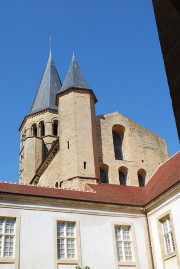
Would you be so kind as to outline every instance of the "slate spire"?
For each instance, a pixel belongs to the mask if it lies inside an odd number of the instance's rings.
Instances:
[[[62,92],[72,87],[78,88],[82,88],[89,89],[89,88],[82,74],[75,58],[74,53],[67,73],[61,88],[60,91],[61,92]]]
[[[53,60],[51,52],[51,47],[48,60],[42,79],[36,95],[32,106],[30,112],[30,114],[41,111],[48,108],[54,109],[58,109],[55,103],[56,95],[60,90],[62,85],[61,81],[54,63]]]

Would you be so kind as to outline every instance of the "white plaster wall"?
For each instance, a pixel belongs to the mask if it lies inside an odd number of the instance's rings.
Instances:
[[[144,232],[144,226],[145,222],[144,218],[138,217],[134,216],[134,218],[128,217],[122,215],[121,217],[111,217],[111,218],[103,216],[97,218],[97,216],[81,216],[81,235],[82,257],[82,262],[83,266],[86,265],[90,266],[90,268],[95,269],[104,269],[117,268],[116,259],[116,250],[114,247],[113,241],[112,239],[114,235],[114,224],[128,224],[132,223],[134,226],[136,236],[133,238],[136,242],[134,240],[134,247],[137,248],[141,255],[137,255],[140,260],[140,268],[148,268],[146,246]]]
[[[180,239],[179,241],[180,237],[180,210],[179,212],[180,208],[180,199],[176,199],[176,201],[175,201],[171,204],[171,208],[173,221],[175,233],[176,239],[177,247],[179,251],[179,257],[180,255]],[[177,196],[180,198],[180,195]]]
[[[118,266],[118,269],[134,269],[138,267],[135,266]]]
[[[81,236],[82,258],[82,262],[83,266],[87,265],[91,268],[97,269],[104,268],[102,269],[116,268],[115,263],[114,254],[114,250],[112,236],[112,228],[111,223],[108,217],[100,216],[102,217],[97,218],[97,216],[92,216],[88,215],[90,216],[81,216],[81,223],[80,227],[81,231]]]
[[[48,212],[40,211],[25,210],[21,212],[21,221],[20,244],[20,269],[38,269],[42,268],[45,269],[54,268],[54,242],[55,238],[54,229],[54,221],[52,213]]]
[[[151,212],[150,212],[148,217],[149,219],[150,229],[152,241],[153,252],[154,254],[155,268],[160,269],[164,269],[162,254],[161,248],[159,240],[158,221],[159,218],[163,215],[167,213],[171,212],[172,219],[174,227],[174,237],[176,238],[177,248],[178,253],[180,249],[180,241],[178,240],[180,237],[180,224],[179,226],[180,220],[180,216],[179,212],[180,204],[179,194],[177,194],[174,198],[170,198],[160,206],[155,209]],[[174,261],[177,259],[170,259],[166,264],[166,268],[169,269],[178,269],[175,264],[178,262]]]
[[[58,205],[54,206],[37,204],[32,206],[31,204],[21,204],[17,202],[16,207],[22,207],[18,209],[10,209],[5,207],[5,203],[3,209],[0,202],[0,216],[6,212],[6,216],[13,213],[13,216],[20,215],[20,239],[19,243],[20,251],[20,265],[17,269],[50,269],[75,269],[75,265],[58,265],[56,261],[56,253],[55,249],[56,245],[56,220],[73,220],[80,224],[80,240],[81,248],[82,266],[88,265],[92,269],[117,269],[118,267],[116,260],[116,250],[113,243],[114,229],[113,230],[114,224],[133,224],[135,232],[135,237],[134,244],[136,240],[135,250],[137,248],[139,263],[139,265],[137,260],[137,268],[142,269],[151,269],[148,263],[148,257],[147,248],[148,243],[145,234],[145,218],[139,215],[121,212],[109,212],[104,210],[88,209],[84,208],[80,209]],[[15,269],[10,265],[3,268],[0,263],[0,268],[5,269]]]
[[[136,238],[135,237],[136,243],[137,253],[140,263],[139,267],[137,265],[137,268],[151,268],[148,264],[147,253],[147,248],[149,251],[149,244],[147,232],[146,221],[144,217],[142,218],[136,218],[134,221],[135,234]]]
[[[0,268],[3,269],[15,269],[15,265],[13,264],[0,264]]]
[[[177,262],[177,259],[174,257],[170,259],[165,262],[165,268],[168,269],[179,269]]]
[[[152,216],[149,218],[150,230],[152,242],[152,247],[155,265],[158,265],[157,269],[164,269],[163,266],[163,262],[161,252],[160,244],[159,239],[159,235],[157,227],[157,222],[155,216]]]
[[[63,265],[59,264],[57,265],[57,269],[75,269],[75,265],[67,265],[61,264]]]

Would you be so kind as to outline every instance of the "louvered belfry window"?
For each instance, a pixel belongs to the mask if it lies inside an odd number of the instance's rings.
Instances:
[[[55,120],[52,125],[52,134],[55,136],[59,135],[58,134],[58,122],[59,121]]]
[[[39,125],[40,129],[40,137],[45,136],[45,126],[43,121],[41,121]]]
[[[32,126],[32,135],[33,137],[37,137],[37,126],[38,125],[34,124]]]

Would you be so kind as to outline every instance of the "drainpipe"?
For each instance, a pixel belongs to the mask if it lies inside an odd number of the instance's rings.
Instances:
[[[149,242],[150,255],[151,257],[152,269],[155,269],[154,262],[153,254],[152,249],[151,237],[150,233],[149,224],[148,217],[146,211],[145,212],[146,222],[147,226],[147,230]]]

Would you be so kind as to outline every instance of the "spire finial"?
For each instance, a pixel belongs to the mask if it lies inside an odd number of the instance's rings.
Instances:
[[[76,59],[75,58],[75,55],[73,51],[72,60]]]
[[[50,51],[49,56],[52,57],[52,39],[50,35],[49,40],[49,47]]]

